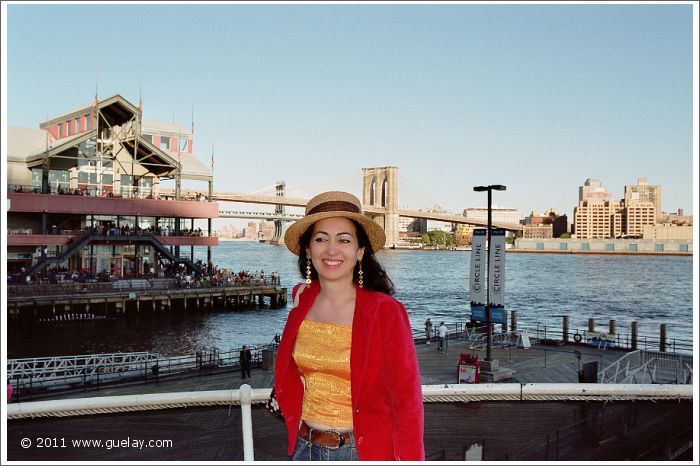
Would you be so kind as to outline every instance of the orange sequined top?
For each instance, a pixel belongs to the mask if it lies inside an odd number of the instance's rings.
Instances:
[[[353,428],[350,367],[350,357],[352,330],[352,324],[335,324],[304,320],[299,329],[293,352],[293,357],[304,379],[304,396],[301,419],[340,428]]]

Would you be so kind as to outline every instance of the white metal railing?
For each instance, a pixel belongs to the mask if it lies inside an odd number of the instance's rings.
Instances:
[[[516,331],[500,332],[496,332],[492,333],[492,345],[496,347],[502,347],[517,346],[520,341],[528,335],[526,330],[514,330]],[[487,344],[487,336],[485,332],[477,328],[466,329],[467,342],[470,346],[481,347],[485,347]]]
[[[16,359],[8,360],[7,367],[7,378],[19,380],[30,377],[37,381],[79,376],[92,376],[98,373],[104,374],[112,372],[122,372],[131,370],[135,367],[142,367],[144,363],[148,363],[157,359],[157,355],[146,352],[135,352],[131,353],[119,353],[66,356]]]
[[[16,403],[7,405],[7,420],[41,417],[114,413],[118,412],[215,405],[241,405],[244,461],[254,461],[252,414],[250,405],[265,402],[270,394],[271,388],[253,389],[245,383],[237,390],[223,390],[112,396]],[[460,402],[486,400],[495,401],[601,400],[655,400],[664,399],[693,400],[693,389],[692,385],[622,384],[560,384],[542,383],[520,384],[494,384],[469,385],[459,384],[423,385],[422,390],[424,403],[437,402]]]
[[[636,350],[625,355],[599,372],[597,380],[601,383],[623,384],[636,383],[669,383],[692,384],[693,357],[676,353],[655,352]]]

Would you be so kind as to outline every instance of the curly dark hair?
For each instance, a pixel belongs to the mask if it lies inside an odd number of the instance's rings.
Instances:
[[[358,245],[365,248],[364,254],[361,260],[363,272],[363,287],[373,291],[382,292],[389,295],[393,295],[395,291],[393,283],[382,266],[377,260],[368,238],[364,230],[359,223],[351,219],[349,219],[355,226],[357,233]],[[302,278],[306,279],[306,273],[307,259],[305,253],[310,244],[313,228],[312,224],[300,238],[299,243],[300,249],[300,253],[298,257],[298,266]],[[318,273],[312,263],[311,268],[311,280],[318,280]],[[353,279],[356,285],[358,275],[359,263],[357,263],[354,270]]]

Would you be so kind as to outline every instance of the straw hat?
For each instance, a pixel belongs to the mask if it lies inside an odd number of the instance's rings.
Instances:
[[[297,221],[288,228],[285,234],[285,243],[290,251],[296,255],[300,254],[299,240],[309,227],[319,220],[335,217],[344,217],[355,221],[361,225],[369,240],[373,251],[377,251],[382,248],[386,240],[383,228],[373,220],[363,214],[360,201],[353,195],[345,192],[335,191],[329,191],[318,195],[311,199],[306,206],[305,217]]]

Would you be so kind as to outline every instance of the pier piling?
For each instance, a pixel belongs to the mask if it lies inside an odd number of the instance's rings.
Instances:
[[[566,343],[570,342],[569,341],[569,316],[562,316],[563,320],[562,336],[562,340]]]
[[[638,328],[637,323],[638,322],[635,321],[631,322],[631,350],[633,351],[637,350],[638,334]]]
[[[659,350],[660,352],[664,352],[666,351],[667,343],[667,339],[666,324],[660,324],[660,335]]]

